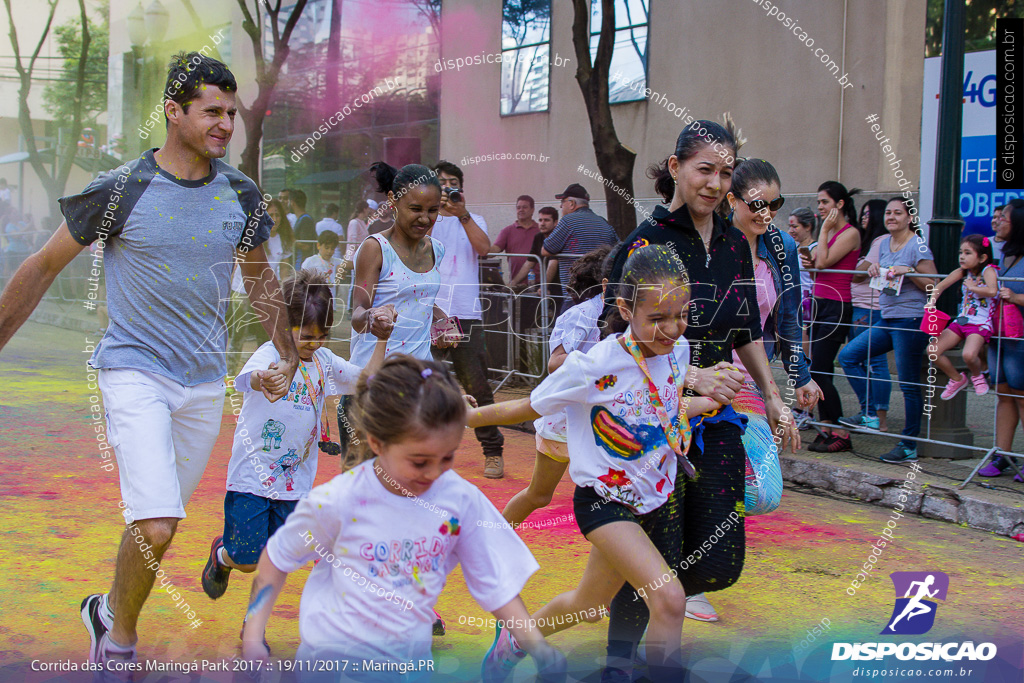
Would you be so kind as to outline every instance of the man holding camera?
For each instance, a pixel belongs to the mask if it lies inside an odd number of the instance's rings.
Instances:
[[[485,221],[481,216],[468,212],[462,192],[464,174],[457,165],[442,160],[434,168],[442,187],[441,207],[430,236],[445,245],[445,255],[439,269],[442,284],[434,303],[448,316],[458,318],[464,335],[457,346],[443,351],[435,348],[435,354],[452,360],[458,381],[480,406],[492,404],[494,400],[488,380],[480,299],[479,257],[488,255],[491,246]],[[503,477],[503,436],[496,426],[475,429],[485,457],[484,477],[497,479]]]

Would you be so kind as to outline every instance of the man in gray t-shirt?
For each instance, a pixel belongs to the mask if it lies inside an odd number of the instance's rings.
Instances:
[[[261,245],[269,238],[271,225],[261,194],[253,181],[221,160],[234,130],[236,80],[223,63],[196,53],[176,55],[171,63],[164,100],[167,134],[165,145],[96,178],[82,193],[59,200],[65,220],[44,247],[23,262],[0,298],[0,349],[27,319],[53,280],[88,245],[96,244],[92,277],[104,273],[110,322],[90,361],[102,392],[107,430],[98,448],[106,459],[112,449],[118,463],[123,514],[128,525],[117,556],[114,584],[109,594],[91,594],[82,603],[82,617],[91,637],[90,661],[103,665],[103,671],[123,671],[131,667],[104,662],[135,662],[136,622],[191,495],[199,483],[221,426],[224,398],[225,308],[233,265],[239,265],[253,305],[283,360],[262,373],[262,392],[272,401],[283,396],[299,363],[278,284]],[[103,427],[99,413],[93,420]]]

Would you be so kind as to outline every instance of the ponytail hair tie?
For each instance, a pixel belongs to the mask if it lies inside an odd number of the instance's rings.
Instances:
[[[988,247],[990,246],[990,242],[988,238],[983,236],[982,243],[984,247]]]
[[[430,377],[433,373],[433,372],[431,368],[427,368],[423,370],[422,369],[421,375],[424,380],[425,380]]]

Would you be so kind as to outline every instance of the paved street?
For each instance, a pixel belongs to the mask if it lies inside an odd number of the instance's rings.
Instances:
[[[939,570],[950,575],[949,593],[928,636],[898,637],[917,642],[1017,640],[1016,653],[1001,645],[998,658],[1019,662],[1024,610],[1021,606],[1021,545],[1008,538],[914,516],[896,520],[895,543],[885,546],[870,577],[852,597],[845,591],[890,518],[890,510],[806,491],[788,490],[778,513],[747,520],[748,548],[745,572],[737,586],[710,597],[723,619],[718,623],[685,623],[684,642],[693,644],[695,672],[730,666],[709,657],[712,652],[750,667],[757,646],[771,651],[774,676],[785,674],[782,663],[816,625],[824,632],[796,656],[806,680],[849,680],[838,673],[863,662],[838,663],[830,678],[814,678],[807,668],[822,665],[833,642],[875,642],[891,613],[894,595],[889,572]],[[104,590],[112,572],[119,522],[117,474],[102,470],[88,416],[93,395],[85,378],[85,335],[29,322],[0,356],[7,475],[0,483],[0,528],[5,552],[0,557],[0,665],[32,661],[84,660],[89,643],[78,613],[79,602],[88,593]],[[210,538],[221,530],[224,483],[231,434],[227,416],[205,476],[163,564],[174,586],[203,622],[194,629],[164,590],[153,594],[140,618],[140,658],[151,660],[202,661],[233,657],[250,579],[234,573],[228,593],[215,604],[202,593],[199,580]],[[572,485],[566,480],[561,485],[553,506],[529,519],[538,526],[521,531],[542,566],[523,594],[531,609],[576,584],[589,548],[570,519]],[[437,607],[448,623],[448,635],[435,639],[435,666],[461,680],[475,680],[479,659],[489,646],[493,632],[464,622],[486,616],[469,597],[459,571],[455,572]],[[498,507],[525,484],[532,469],[532,436],[507,430],[506,478],[496,481],[482,479],[482,457],[476,442],[467,438],[458,454],[458,472],[481,488]],[[298,644],[298,601],[305,570],[291,577],[266,634],[276,657],[291,658]],[[607,628],[604,623],[582,625],[552,638],[581,672],[595,669]],[[318,483],[334,476],[336,463],[322,457]],[[2,680],[48,680],[58,674],[31,674],[31,679],[0,674]],[[527,661],[515,680],[526,680],[532,667]],[[210,680],[228,680],[229,674],[213,673]],[[954,680],[1004,680],[966,677]]]

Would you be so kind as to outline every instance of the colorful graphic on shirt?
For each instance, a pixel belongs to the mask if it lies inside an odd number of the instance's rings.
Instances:
[[[293,491],[293,477],[294,471],[303,459],[297,453],[293,447],[284,455],[271,464],[271,476],[263,482],[263,486],[269,487],[274,484],[279,476],[285,476],[286,488],[287,491]]]
[[[286,430],[286,425],[282,422],[270,419],[265,422],[261,432],[261,436],[264,440],[263,451],[270,452],[272,448],[280,448],[283,436]]]
[[[633,483],[626,474],[625,470],[616,470],[609,468],[607,474],[599,476],[598,479],[608,487],[608,496],[613,499],[638,509],[642,507],[642,503],[632,489]]]
[[[595,385],[598,390],[601,391],[614,387],[617,381],[617,376],[609,374],[602,377],[595,381]]]
[[[444,535],[456,536],[460,534],[461,528],[457,518],[453,517],[448,521],[444,522],[439,529],[439,532]]]
[[[594,406],[591,412],[592,426],[595,437],[595,442],[614,458],[630,461],[637,460],[645,453],[667,443],[664,433],[660,426],[646,425],[630,425],[601,406]]]

